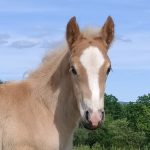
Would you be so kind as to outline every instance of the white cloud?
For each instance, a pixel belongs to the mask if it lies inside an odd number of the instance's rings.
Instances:
[[[35,47],[35,46],[39,45],[39,42],[38,41],[28,40],[17,40],[19,41],[15,41],[9,46],[20,49],[27,48]]]
[[[9,40],[10,36],[9,34],[0,33],[0,45],[4,45],[4,44],[8,43],[8,38]]]
[[[0,39],[9,39],[10,37],[10,35],[9,34],[1,33],[0,34]]]
[[[5,44],[9,42],[6,40],[0,40],[0,45],[4,45]]]
[[[133,41],[129,38],[122,36],[116,36],[116,40],[127,43],[129,43]]]
[[[56,48],[62,45],[63,45],[64,41],[63,40],[59,40],[53,41],[55,40],[51,41],[46,40],[42,42],[44,43],[41,44],[41,48],[45,48],[48,49],[52,48]]]

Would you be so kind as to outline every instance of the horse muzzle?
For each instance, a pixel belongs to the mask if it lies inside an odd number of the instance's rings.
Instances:
[[[86,111],[84,116],[82,120],[82,123],[85,128],[90,130],[94,130],[101,126],[103,124],[105,116],[105,112],[100,110],[94,112],[90,110],[88,111]]]

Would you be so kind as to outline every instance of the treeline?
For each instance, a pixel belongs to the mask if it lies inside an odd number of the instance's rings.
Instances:
[[[105,95],[105,110],[106,114],[105,121],[102,127],[94,131],[90,131],[83,128],[82,124],[80,124],[80,126],[76,131],[74,137],[74,146],[81,146],[87,145],[90,147],[97,146],[102,147],[109,150],[113,147],[120,149],[150,149],[150,94],[142,96],[141,96],[134,102],[124,103],[120,103],[116,97],[112,95]]]

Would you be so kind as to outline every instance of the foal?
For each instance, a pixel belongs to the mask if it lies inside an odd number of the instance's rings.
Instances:
[[[73,132],[80,119],[81,119],[86,129],[95,129],[102,124],[104,117],[104,96],[105,82],[108,74],[111,68],[111,64],[107,54],[108,48],[109,48],[114,37],[114,24],[112,18],[109,16],[106,22],[98,32],[88,31],[81,32],[74,16],[67,24],[66,35],[67,45],[46,56],[39,68],[30,74],[28,78],[24,80],[24,81],[4,84],[0,86],[0,150],[72,150],[72,142]]]

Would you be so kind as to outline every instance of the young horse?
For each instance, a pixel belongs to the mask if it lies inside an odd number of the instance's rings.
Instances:
[[[107,55],[107,52],[114,37],[114,24],[111,17],[108,18],[101,30],[96,33],[88,31],[80,32],[79,26],[77,24],[74,16],[67,25],[66,37],[67,41],[67,45],[63,48],[45,57],[40,67],[35,71],[30,74],[28,78],[23,81],[4,84],[0,86],[0,149],[3,150],[71,150],[72,146],[72,142],[73,132],[80,118],[87,129],[95,129],[102,124],[104,117],[104,92],[106,79],[111,67],[110,61]]]

